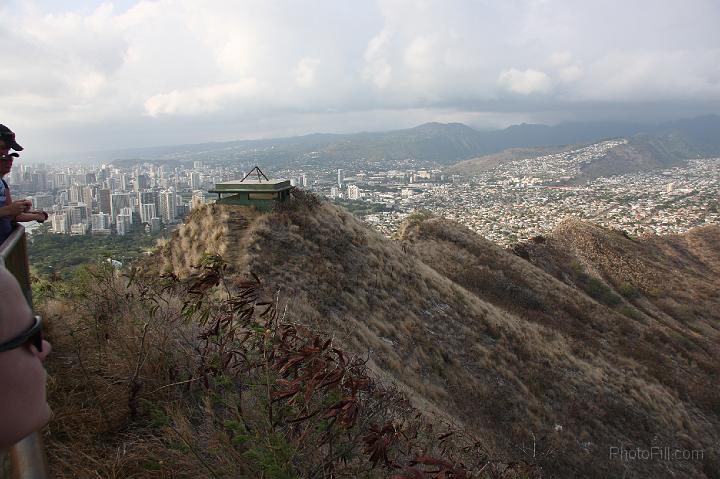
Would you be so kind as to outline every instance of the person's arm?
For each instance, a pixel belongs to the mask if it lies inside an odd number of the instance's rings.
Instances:
[[[33,212],[26,212],[19,214],[15,216],[15,221],[20,222],[28,222],[34,220],[41,223],[48,219],[48,213],[41,211],[37,211]]]

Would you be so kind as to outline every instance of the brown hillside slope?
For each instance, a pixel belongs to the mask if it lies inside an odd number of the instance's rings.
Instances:
[[[568,146],[546,147],[522,148],[512,148],[504,150],[498,153],[487,155],[462,161],[448,167],[446,171],[450,173],[456,173],[468,175],[479,174],[490,170],[503,163],[530,158],[532,158],[564,152],[579,148],[581,147],[569,145]]]
[[[266,283],[267,292],[288,302],[287,318],[331,331],[348,349],[367,354],[377,376],[402,388],[429,414],[452,418],[474,432],[490,449],[508,458],[530,460],[540,463],[551,477],[669,477],[669,471],[690,477],[712,477],[710,472],[720,468],[710,446],[718,441],[718,411],[694,404],[672,385],[660,382],[638,356],[653,354],[649,346],[632,355],[631,339],[642,345],[643,325],[619,314],[512,255],[478,240],[479,249],[473,249],[470,233],[455,225],[440,225],[449,236],[417,245],[387,240],[344,211],[325,203],[313,208],[296,207],[258,217],[236,238],[223,220],[247,213],[242,209],[214,205],[195,212],[195,220],[209,221],[202,233],[186,246],[197,252],[233,252],[237,274],[253,271]],[[703,460],[665,462],[608,460],[609,447],[649,447],[656,444],[707,451]],[[165,248],[166,265],[181,273],[184,266],[171,244]],[[492,281],[483,286],[484,274],[494,274],[506,283],[498,289]],[[479,274],[454,275],[463,265],[472,263]],[[529,281],[518,281],[525,274]]]
[[[560,224],[544,242],[524,244],[520,247],[529,261],[568,284],[577,283],[579,271],[586,271],[622,296],[654,320],[675,328],[697,330],[707,339],[715,341],[719,340],[720,300],[717,295],[720,285],[720,226],[714,225],[694,229],[684,235],[652,236],[636,239],[630,238],[617,231],[611,231],[575,220],[569,220]]]

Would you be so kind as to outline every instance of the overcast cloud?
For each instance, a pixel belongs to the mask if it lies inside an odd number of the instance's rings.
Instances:
[[[559,121],[605,119],[655,120],[720,112],[720,3],[716,0],[587,0],[453,0],[303,1],[175,0],[103,2],[34,0],[0,1],[0,39],[4,58],[0,74],[0,121],[14,129],[27,148],[27,156],[87,150],[279,136],[315,132],[342,132],[409,127],[428,121],[460,121],[479,128],[501,127],[524,121],[554,123]]]

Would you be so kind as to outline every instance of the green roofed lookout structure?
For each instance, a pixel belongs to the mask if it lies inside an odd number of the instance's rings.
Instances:
[[[224,204],[248,206],[255,206],[257,210],[266,211],[272,209],[276,202],[281,202],[287,200],[291,186],[289,180],[269,180],[261,170],[256,166],[240,181],[234,180],[215,184],[214,189],[209,190],[210,193],[216,193],[218,196],[216,203],[220,204]],[[257,178],[249,178],[255,171]]]

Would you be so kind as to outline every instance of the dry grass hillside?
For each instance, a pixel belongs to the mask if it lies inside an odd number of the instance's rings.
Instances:
[[[493,456],[536,463],[551,477],[716,477],[720,467],[716,449],[720,436],[720,406],[716,398],[718,351],[713,315],[688,322],[671,316],[680,306],[694,308],[677,295],[671,304],[638,292],[672,285],[653,273],[652,263],[675,262],[678,270],[691,265],[686,291],[708,301],[698,311],[710,310],[713,301],[702,279],[713,280],[702,264],[717,259],[718,251],[696,234],[654,250],[663,258],[671,251],[685,251],[696,261],[636,256],[632,239],[609,243],[607,272],[585,243],[561,235],[519,250],[530,262],[487,242],[459,225],[432,218],[414,217],[403,229],[399,241],[387,240],[347,212],[326,203],[314,205],[296,201],[273,213],[259,216],[246,208],[214,205],[200,209],[163,249],[157,266],[183,276],[196,258],[206,252],[230,258],[229,272],[239,278],[257,274],[266,294],[278,299],[285,319],[331,333],[347,350],[368,356],[371,373],[382,382],[400,388],[427,417],[452,421],[481,440],[482,446]],[[647,448],[654,446],[704,450],[703,459],[664,461],[623,461],[609,458],[610,447]],[[660,319],[652,317],[652,308],[665,308]],[[647,285],[635,279],[636,270],[649,279]],[[605,236],[615,239],[614,233],[601,230]]]
[[[583,291],[626,315],[643,329],[642,344],[655,348],[655,357],[648,357],[644,362],[660,382],[676,390],[681,400],[696,405],[707,418],[717,417],[720,411],[717,389],[720,379],[720,301],[716,293],[720,288],[720,225],[711,225],[694,229],[683,235],[653,236],[631,238],[618,231],[611,231],[573,219],[562,223],[543,241],[517,245],[514,249],[529,261],[560,281]]]
[[[457,163],[447,168],[446,172],[470,175],[479,174],[490,170],[503,163],[554,154],[580,148],[580,146],[559,146],[555,147],[512,148],[500,152],[466,160]]]

